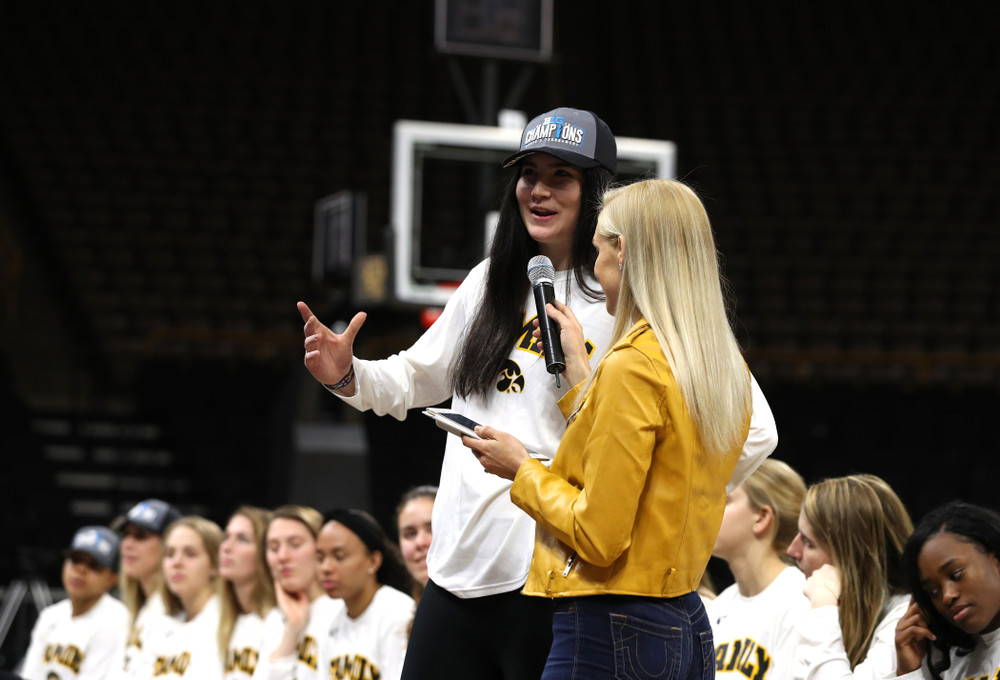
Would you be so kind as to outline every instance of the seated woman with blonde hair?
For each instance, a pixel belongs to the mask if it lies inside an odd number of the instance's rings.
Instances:
[[[791,660],[785,652],[797,621],[810,605],[802,590],[806,579],[785,551],[798,532],[796,525],[807,487],[800,475],[785,462],[772,458],[767,460],[739,487],[727,495],[725,512],[712,555],[726,561],[735,579],[734,583],[706,606],[712,625],[716,656],[716,676],[732,678],[745,677],[749,661],[759,672],[760,678],[775,677],[775,667],[790,666]]]
[[[320,583],[317,538],[324,522],[321,514],[313,508],[297,505],[286,505],[275,509],[267,528],[265,542],[266,559],[274,580],[277,605],[265,621],[264,642],[254,677],[277,679],[329,678],[326,671],[320,667],[319,649],[329,630],[330,622],[344,604],[327,596]]]
[[[264,621],[276,603],[273,582],[264,557],[263,540],[271,514],[270,510],[249,506],[242,506],[233,513],[226,526],[224,539],[220,547],[220,603],[221,609],[218,642],[225,666],[224,680],[244,680],[252,677],[261,656],[264,640]]]
[[[907,608],[909,599],[902,561],[903,548],[913,529],[912,521],[902,501],[885,481],[872,474],[857,474],[822,481],[809,487],[799,519],[799,532],[788,550],[807,577],[804,592],[811,602],[811,609],[804,615],[796,628],[794,659],[791,677],[813,680],[880,680],[896,670],[895,627]]]
[[[223,536],[221,528],[212,521],[200,516],[188,515],[171,523],[164,535],[163,566],[164,579],[160,591],[168,615],[179,617],[179,622],[175,629],[148,641],[153,665],[149,677],[221,678],[223,665],[216,639],[219,623],[219,602],[216,594],[219,562],[219,549]]]

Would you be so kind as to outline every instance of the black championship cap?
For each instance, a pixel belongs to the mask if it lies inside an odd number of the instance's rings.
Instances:
[[[617,165],[617,148],[615,138],[606,123],[590,111],[561,107],[538,116],[531,121],[523,131],[519,151],[504,160],[503,167],[509,167],[526,156],[536,152],[547,153],[582,169],[588,169],[600,166],[615,174]]]
[[[117,564],[120,541],[118,535],[109,528],[102,526],[86,526],[76,532],[70,546],[65,552],[67,557],[75,553],[84,553],[92,557],[101,568],[117,570]]]
[[[182,517],[182,513],[172,505],[159,499],[147,499],[134,506],[126,515],[124,524],[132,524],[145,531],[162,535],[169,524]]]

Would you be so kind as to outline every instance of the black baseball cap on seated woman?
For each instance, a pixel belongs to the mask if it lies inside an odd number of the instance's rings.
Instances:
[[[120,540],[117,534],[110,527],[100,526],[86,526],[81,528],[75,533],[71,545],[64,551],[65,557],[70,558],[75,554],[81,553],[90,556],[98,567],[117,571]]]
[[[503,160],[503,167],[509,167],[526,156],[536,152],[547,153],[582,169],[603,167],[615,174],[617,166],[617,147],[615,139],[608,125],[593,112],[565,107],[561,107],[535,117],[522,132],[520,150]]]
[[[118,520],[115,524],[115,528],[123,532],[128,525],[132,525],[144,531],[155,534],[162,535],[168,526],[174,521],[182,517],[182,513],[175,507],[169,503],[158,499],[147,499],[132,507],[126,516]]]

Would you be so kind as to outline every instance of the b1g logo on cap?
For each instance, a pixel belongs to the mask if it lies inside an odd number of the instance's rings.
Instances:
[[[146,503],[140,503],[129,512],[127,517],[131,520],[138,520],[148,522],[155,522],[157,518],[158,514],[157,510]]]
[[[109,540],[105,538],[99,530],[94,529],[82,531],[78,534],[75,542],[74,547],[78,549],[93,549],[104,555],[109,555],[112,551],[112,546]]]
[[[584,128],[567,123],[563,116],[551,116],[543,119],[541,123],[532,128],[525,131],[524,140],[522,146],[526,148],[533,144],[545,141],[564,143],[582,147],[586,132]]]

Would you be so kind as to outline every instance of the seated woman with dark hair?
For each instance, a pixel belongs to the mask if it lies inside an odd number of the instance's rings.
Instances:
[[[325,522],[317,538],[317,550],[320,560],[320,582],[329,597],[341,599],[345,605],[335,616],[325,639],[320,642],[320,668],[325,677],[367,677],[393,680],[400,677],[407,644],[408,631],[413,615],[414,601],[407,593],[412,589],[412,580],[395,547],[375,520],[361,510],[337,509],[324,514]]]
[[[895,675],[911,680],[925,678],[937,680],[958,680],[968,678],[995,678],[1000,667],[1000,515],[989,509],[958,501],[954,501],[934,510],[924,517],[906,544],[903,561],[913,600],[896,627],[895,640],[897,662]]]

